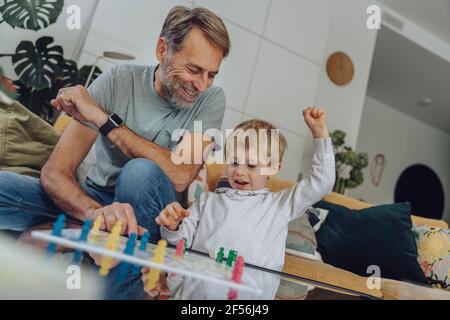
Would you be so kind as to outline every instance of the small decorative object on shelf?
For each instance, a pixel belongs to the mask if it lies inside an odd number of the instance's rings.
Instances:
[[[367,153],[356,153],[351,147],[345,146],[345,132],[336,129],[331,135],[335,155],[336,165],[336,182],[333,191],[339,193],[344,194],[347,188],[355,188],[361,185],[364,180],[362,169],[368,166],[368,157]]]
[[[384,155],[380,153],[375,156],[371,162],[370,171],[370,173],[372,177],[372,182],[375,186],[379,186],[384,169],[386,160]]]

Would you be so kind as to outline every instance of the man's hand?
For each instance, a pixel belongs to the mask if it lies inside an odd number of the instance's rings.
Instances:
[[[107,122],[108,116],[97,104],[87,91],[85,87],[78,85],[73,87],[68,87],[60,89],[56,98],[51,100],[51,103],[54,108],[60,111],[62,110],[76,119],[83,122],[88,122],[98,127],[100,127]]]
[[[91,218],[93,221],[99,216],[103,217],[103,222],[99,229],[110,231],[110,233],[117,221],[122,221],[121,228],[121,235],[126,234],[136,233],[141,236],[143,235],[146,229],[142,227],[137,225],[137,221],[135,216],[134,211],[131,205],[127,203],[122,203],[114,202],[113,204],[97,209],[91,213]],[[103,256],[99,254],[88,253],[93,259],[95,263],[100,266]],[[112,268],[116,267],[121,261],[114,259],[112,263]]]
[[[168,230],[173,231],[177,231],[178,227],[182,220],[191,214],[186,210],[177,202],[173,202],[165,207],[160,213],[156,219],[156,223],[167,228]]]
[[[311,131],[314,138],[325,138],[329,137],[329,134],[326,123],[326,114],[324,110],[320,108],[312,107],[308,107],[307,109],[303,110],[303,114],[305,122]]]
[[[147,229],[137,225],[137,221],[135,216],[134,211],[131,205],[127,203],[114,202],[113,204],[94,210],[91,214],[91,219],[94,221],[99,215],[103,217],[103,222],[100,229],[105,230],[110,232],[113,228],[117,221],[121,221],[121,235],[135,233],[142,236]]]

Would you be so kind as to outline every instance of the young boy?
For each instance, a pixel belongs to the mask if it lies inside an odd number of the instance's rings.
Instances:
[[[290,189],[271,193],[266,187],[268,179],[278,171],[286,146],[286,141],[281,133],[271,136],[258,135],[257,147],[250,145],[248,137],[244,143],[231,144],[228,139],[226,146],[227,175],[230,188],[219,188],[214,192],[203,193],[197,201],[187,210],[183,209],[179,203],[169,204],[155,220],[161,227],[161,236],[174,245],[183,237],[187,239],[187,246],[195,250],[209,253],[217,251],[220,247],[224,247],[226,253],[230,249],[237,250],[239,255],[244,256],[245,262],[279,271],[284,266],[285,246],[289,222],[301,216],[312,205],[331,192],[335,179],[335,165],[332,144],[326,124],[326,114],[322,109],[308,108],[303,111],[304,119],[313,136],[314,151],[310,175]],[[249,120],[237,126],[234,131],[240,129],[245,133],[252,130],[258,133],[264,130],[276,130],[271,124],[260,120]],[[261,152],[269,151],[272,162],[262,161]],[[236,157],[244,149],[245,161]],[[275,161],[275,170],[271,170],[274,166]]]

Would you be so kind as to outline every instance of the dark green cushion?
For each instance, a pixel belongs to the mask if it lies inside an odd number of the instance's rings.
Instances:
[[[381,277],[386,278],[423,284],[428,283],[417,261],[417,249],[414,237],[412,233],[412,225],[409,203],[401,203],[377,206],[362,210],[352,210],[342,206],[321,201],[314,206],[329,210],[328,216],[317,234],[318,250],[321,254],[324,262],[352,272],[362,276],[369,276],[366,269],[373,264],[379,266],[381,271]]]

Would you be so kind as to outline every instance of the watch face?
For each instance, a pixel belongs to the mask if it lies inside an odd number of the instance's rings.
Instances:
[[[114,113],[110,115],[109,119],[114,123],[116,127],[120,126],[123,122],[122,119],[116,114]]]

